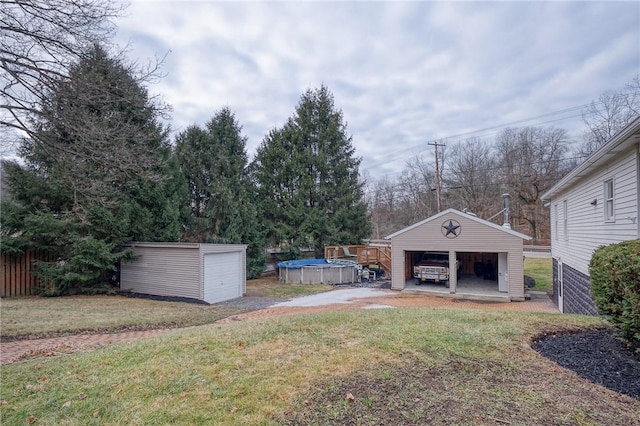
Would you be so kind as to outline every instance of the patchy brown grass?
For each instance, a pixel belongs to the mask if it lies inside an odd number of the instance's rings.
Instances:
[[[0,316],[1,340],[14,340],[24,338],[38,338],[59,336],[87,332],[91,333],[181,327],[211,323],[226,317],[243,312],[238,309],[179,302],[160,301],[119,296],[98,296],[37,297],[1,299],[2,312]]]
[[[191,303],[155,300],[118,296],[97,295],[93,296],[36,297],[1,299],[0,338],[6,341],[27,338],[39,338],[60,336],[81,333],[95,333],[182,327],[212,323],[220,319],[247,311],[242,309]],[[247,296],[269,297],[285,299],[328,291],[333,287],[326,285],[296,285],[279,283],[276,274],[268,274],[258,279],[247,281]]]
[[[269,272],[256,279],[247,280],[246,296],[278,298],[285,298],[285,299],[320,293],[332,290],[334,288],[330,285],[322,284],[290,284],[280,283],[276,272]]]
[[[494,359],[490,360],[477,360],[469,357],[453,356],[437,360],[406,356],[396,364],[388,365],[314,383],[312,389],[299,397],[296,404],[284,416],[283,423],[289,425],[328,424],[333,425],[425,425],[469,424],[478,425],[638,425],[637,409],[640,405],[625,397],[619,397],[616,393],[589,383],[552,363],[530,354],[515,360]]]
[[[353,425],[491,424],[536,425],[638,424],[640,402],[591,383],[539,355],[530,345],[532,338],[542,334],[604,326],[604,322],[596,318],[569,315],[512,313],[440,308],[403,308],[399,309],[357,310],[246,321],[180,330],[152,338],[83,353],[40,359],[3,366],[3,385],[0,389],[0,413],[7,424],[23,424],[31,418],[43,424],[185,424],[276,425],[284,424]]]

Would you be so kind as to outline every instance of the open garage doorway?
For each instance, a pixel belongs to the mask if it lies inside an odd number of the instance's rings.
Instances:
[[[405,251],[405,288],[421,289],[426,292],[443,293],[450,293],[455,291],[456,273],[451,273],[451,267],[456,268],[460,266],[459,260],[454,260],[450,265],[449,252],[441,251]]]
[[[507,283],[507,253],[475,252],[458,252],[457,256],[461,263],[458,275],[457,288],[457,292],[463,293],[486,292],[495,292],[504,293],[508,292]]]

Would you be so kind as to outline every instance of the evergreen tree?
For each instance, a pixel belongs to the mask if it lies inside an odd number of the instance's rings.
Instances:
[[[288,248],[294,256],[301,247],[312,247],[318,257],[322,256],[325,245],[361,243],[362,239],[370,234],[370,226],[363,197],[362,183],[358,180],[358,169],[361,159],[354,157],[355,151],[348,136],[341,111],[335,108],[333,96],[325,85],[315,91],[309,90],[303,94],[294,114],[282,128],[271,131],[258,149],[252,168],[254,178],[257,183],[259,197],[264,204],[265,218],[268,222],[270,243]]]
[[[227,108],[223,108],[202,129],[193,125],[176,137],[176,154],[189,189],[191,214],[186,224],[182,239],[186,241],[217,243],[238,243],[247,244],[247,277],[254,277],[261,273],[265,267],[264,238],[255,200],[255,192],[247,175],[246,137],[241,135],[241,127],[237,122],[233,113]]]
[[[59,260],[52,264],[40,264],[39,273],[49,278],[54,285],[45,292],[56,294],[76,291],[80,288],[98,285],[121,258],[129,256],[122,244],[132,240],[159,241],[176,241],[180,234],[180,199],[182,182],[166,136],[166,130],[159,122],[160,109],[149,97],[146,90],[123,60],[111,58],[101,46],[94,46],[81,60],[70,69],[69,78],[58,82],[41,106],[41,119],[33,124],[32,136],[23,141],[20,151],[24,166],[13,163],[6,164],[11,197],[11,205],[3,205],[2,230],[2,251],[18,251],[28,248],[40,248],[55,254]]]

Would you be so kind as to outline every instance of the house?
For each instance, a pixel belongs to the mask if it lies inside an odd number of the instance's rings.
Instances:
[[[216,303],[240,297],[246,292],[246,245],[232,244],[179,243],[169,242],[134,242],[127,245],[134,251],[135,259],[121,262],[120,283],[121,289],[137,293],[179,299],[200,300],[209,303]]]
[[[561,312],[594,315],[598,312],[592,299],[588,267],[593,253],[598,247],[640,237],[639,205],[640,191],[640,117],[638,117],[541,196],[550,208],[551,228],[551,251],[553,262],[553,299]]]
[[[391,241],[392,271],[392,289],[408,292],[428,293],[448,297],[460,297],[483,300],[504,301],[520,301],[525,300],[523,266],[523,241],[531,238],[513,230],[508,225],[508,219],[502,227],[471,214],[449,209],[385,237]],[[449,276],[444,280],[442,276],[428,275],[415,278],[421,266],[430,263],[442,262],[447,268]]]

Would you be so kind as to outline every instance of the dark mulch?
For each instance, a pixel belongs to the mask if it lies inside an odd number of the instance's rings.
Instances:
[[[573,371],[582,377],[592,382],[629,396],[640,399],[640,356],[631,349],[627,348],[615,335],[614,331],[610,329],[598,329],[575,333],[547,335],[534,342],[533,346],[539,353],[564,367]]]

